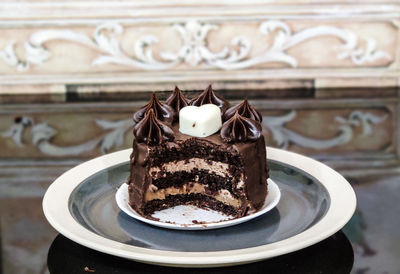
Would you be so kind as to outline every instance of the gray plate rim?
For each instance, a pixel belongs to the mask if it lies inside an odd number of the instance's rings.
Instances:
[[[294,167],[312,176],[324,186],[330,197],[330,203],[326,213],[315,225],[296,235],[280,241],[260,246],[248,248],[225,251],[199,252],[183,252],[156,250],[132,246],[105,238],[85,228],[74,219],[69,210],[68,201],[73,190],[82,182],[97,172],[115,165],[128,161],[132,149],[122,150],[95,158],[70,169],[55,180],[48,189],[43,199],[43,211],[49,223],[59,232],[68,238],[80,244],[105,253],[142,262],[162,265],[188,267],[206,267],[232,265],[256,261],[292,252],[314,244],[332,235],[343,227],[354,213],[356,206],[356,197],[354,191],[345,178],[331,168],[320,162],[299,154],[267,146],[268,159],[284,163]]]

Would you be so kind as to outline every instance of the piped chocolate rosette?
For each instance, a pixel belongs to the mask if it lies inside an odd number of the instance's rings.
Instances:
[[[168,105],[166,104],[161,103],[158,99],[155,93],[153,93],[151,98],[149,102],[138,110],[138,111],[134,113],[133,118],[134,122],[139,123],[145,116],[148,111],[148,110],[152,109],[153,110],[156,117],[158,119],[169,124],[173,123],[173,119],[176,114],[175,110]]]
[[[131,158],[129,185],[129,203],[135,211],[148,218],[156,211],[179,205],[193,205],[219,211],[235,217],[240,217],[258,210],[263,206],[267,193],[267,168],[265,143],[261,133],[261,115],[249,103],[246,98],[242,103],[230,108],[227,101],[215,93],[210,84],[198,97],[187,100],[177,86],[164,103],[160,102],[153,92],[150,102],[134,113],[134,119],[137,123],[134,129],[135,138]]]
[[[153,109],[151,107],[146,113],[142,120],[139,121],[134,128],[134,134],[138,142],[146,143],[148,145],[160,145],[166,141],[172,141],[174,138],[174,133],[171,128],[158,119]]]

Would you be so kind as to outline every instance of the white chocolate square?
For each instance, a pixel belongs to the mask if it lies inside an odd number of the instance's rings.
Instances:
[[[211,135],[217,132],[222,126],[221,111],[219,107],[213,104],[206,104],[199,107],[195,106],[187,106],[181,109],[179,113],[179,130],[181,133],[196,137],[206,137]]]

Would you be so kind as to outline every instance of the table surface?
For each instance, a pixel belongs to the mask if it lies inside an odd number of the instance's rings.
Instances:
[[[47,263],[50,273],[64,274],[77,273],[88,273],[92,271],[97,274],[102,273],[106,274],[113,273],[118,273],[122,274],[127,273],[257,273],[257,272],[270,273],[349,273],[352,268],[354,260],[354,254],[351,244],[343,232],[340,231],[327,239],[312,246],[299,251],[277,257],[259,262],[244,265],[216,268],[183,268],[165,267],[140,263],[101,253],[82,246],[72,241],[61,235],[58,235],[53,242],[49,250]]]
[[[270,273],[346,273],[350,271],[354,273],[400,273],[400,263],[398,259],[400,255],[400,235],[398,231],[400,207],[396,206],[400,198],[400,176],[389,176],[371,177],[363,180],[351,181],[356,192],[358,201],[356,213],[342,231],[314,246],[297,252],[261,262],[243,266],[206,270],[213,273],[240,273],[251,269],[253,273],[269,270]],[[11,192],[7,194],[0,192],[0,244],[1,248],[0,273],[38,273],[42,274],[51,273],[89,273],[94,270],[98,273],[144,273],[180,273],[188,270],[182,269],[166,268],[131,262],[96,252],[80,246],[58,234],[47,222],[44,218],[41,205],[42,195],[21,196]],[[43,185],[44,190],[53,181],[50,175],[47,184]],[[194,273],[203,273],[207,271],[198,269],[190,271]]]

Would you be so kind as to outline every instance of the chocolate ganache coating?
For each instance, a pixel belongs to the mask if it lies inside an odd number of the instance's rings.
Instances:
[[[174,109],[169,106],[169,105],[161,103],[158,99],[155,93],[153,93],[151,98],[149,102],[134,113],[133,118],[133,120],[137,123],[141,121],[145,116],[148,111],[148,110],[153,109],[156,118],[168,124],[171,124],[175,115],[176,115]]]
[[[253,142],[260,138],[262,129],[260,124],[258,121],[244,117],[240,115],[237,110],[234,115],[227,121],[222,125],[221,132],[220,134],[222,139],[226,142],[230,143],[231,142],[235,143],[238,142],[246,142],[248,141]]]
[[[223,116],[223,121],[227,121],[228,120],[235,115],[235,112],[237,112],[242,116],[251,119],[255,120],[261,123],[262,121],[262,116],[255,108],[250,105],[246,97],[243,102],[226,110]]]
[[[179,112],[183,107],[188,106],[189,102],[189,100],[185,98],[180,89],[176,86],[172,94],[167,98],[165,103],[174,109],[175,111],[174,119],[173,120],[174,122],[178,120],[179,116]]]
[[[150,184],[156,184],[149,174],[150,167],[160,166],[165,163],[190,159],[194,158],[203,158],[209,161],[213,161],[225,163],[229,165],[229,169],[235,177],[231,181],[235,190],[240,179],[239,174],[244,171],[244,189],[250,205],[258,211],[263,206],[267,192],[267,180],[268,176],[266,158],[266,150],[264,138],[260,138],[253,142],[246,142],[228,143],[224,142],[219,133],[214,134],[203,138],[196,138],[179,132],[179,125],[176,124],[171,127],[175,136],[174,140],[157,145],[150,146],[135,139],[133,143],[133,150],[130,163],[132,172],[130,174],[129,184],[130,194],[130,204],[135,210],[144,214],[142,206],[145,198],[145,193]],[[165,174],[166,178],[171,175]],[[241,213],[245,214],[245,210]]]
[[[265,141],[261,134],[261,125],[251,108],[246,105],[242,107],[237,106],[231,117],[227,118],[221,130],[210,136],[198,138],[180,132],[178,123],[170,124],[176,113],[189,102],[183,96],[177,87],[165,104],[161,104],[154,95],[148,104],[135,113],[137,123],[134,130],[133,150],[130,161],[130,176],[127,182],[129,186],[129,203],[132,208],[147,218],[152,218],[150,214],[155,210],[163,208],[168,205],[175,205],[167,199],[179,200],[188,199],[177,204],[194,203],[199,206],[208,204],[210,208],[216,207],[220,212],[223,208],[225,213],[234,207],[226,203],[219,202],[210,196],[218,194],[219,189],[225,189],[231,193],[233,198],[243,203],[233,210],[237,217],[243,216],[250,212],[261,209],[268,193],[267,179],[268,175]],[[172,186],[176,188],[187,182],[197,180],[205,189],[205,194],[195,193],[171,195],[163,199],[148,200],[146,194],[155,188],[162,192]],[[215,95],[210,85],[205,91],[189,103],[195,106],[211,103],[220,107],[222,113],[229,107],[229,103],[223,99]],[[230,177],[223,177],[213,172],[209,172],[206,167],[214,163],[213,168],[225,168]],[[189,164],[194,161],[201,164],[189,172],[173,163]],[[163,165],[173,167],[174,172],[165,172]],[[152,172],[160,167],[160,174]],[[168,117],[168,109],[173,110]],[[251,119],[251,112],[255,119]],[[226,211],[224,207],[229,207]]]
[[[134,130],[134,134],[137,142],[141,143],[145,143],[148,145],[157,145],[161,144],[165,141],[170,141],[174,140],[174,133],[171,128],[156,118],[155,111],[154,111],[151,107],[146,113],[144,118],[140,122],[135,125]]]
[[[211,83],[199,96],[191,100],[190,105],[196,106],[200,106],[206,104],[212,104],[216,105],[221,109],[221,113],[224,113],[226,109],[230,106],[229,102],[222,98],[216,95],[212,88]]]

